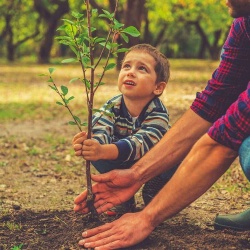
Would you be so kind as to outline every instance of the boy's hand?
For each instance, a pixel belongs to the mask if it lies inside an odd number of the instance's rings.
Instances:
[[[85,160],[94,161],[98,161],[96,160],[102,159],[103,150],[102,149],[102,145],[97,141],[93,139],[86,139],[88,140],[84,140],[82,148],[82,154]]]
[[[78,156],[82,156],[82,151],[83,143],[87,138],[87,133],[84,131],[81,132],[75,135],[72,141],[72,145],[75,151],[75,155]]]

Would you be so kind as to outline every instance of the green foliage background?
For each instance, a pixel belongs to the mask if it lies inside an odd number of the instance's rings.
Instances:
[[[140,42],[148,42],[153,45],[158,47],[170,57],[175,58],[206,58],[218,59],[219,52],[218,52],[226,38],[231,23],[233,19],[229,16],[225,1],[217,0],[170,0],[166,1],[150,0],[146,0],[144,18],[147,14],[147,20],[143,19],[141,23],[141,35]],[[13,30],[13,43],[17,43],[36,30],[36,25],[39,24],[40,34],[34,38],[27,41],[17,46],[15,53],[15,59],[23,59],[27,56],[35,61],[37,57],[38,50],[46,28],[46,23],[39,19],[39,15],[34,8],[34,0],[11,0],[2,0],[0,3],[0,44],[1,48],[0,53],[0,58],[7,58],[7,50],[8,42],[4,36],[4,32],[6,27],[6,14],[12,16],[10,24]],[[215,58],[209,52],[208,48],[201,52],[202,48],[202,38],[195,27],[195,23],[200,25],[208,42],[211,46],[211,50],[216,50]],[[51,52],[52,59],[64,55],[69,52],[55,41]],[[82,0],[75,1],[69,0],[70,11],[83,11],[85,7]],[[41,0],[47,5],[51,13],[56,10],[56,5],[49,0]],[[122,12],[131,11],[126,9],[127,0],[119,0],[119,10]],[[106,9],[109,9],[109,0],[95,0],[97,4]],[[216,32],[220,34],[218,41],[214,45]],[[104,25],[100,23],[98,32],[103,32]],[[148,24],[149,30],[149,34],[145,34],[145,28]],[[160,32],[163,33],[162,39],[158,40]],[[68,18],[70,13],[68,13],[62,18]]]

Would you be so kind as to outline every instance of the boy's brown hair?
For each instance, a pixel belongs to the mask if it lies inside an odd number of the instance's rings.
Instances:
[[[132,51],[138,50],[139,51],[144,51],[152,56],[155,60],[156,61],[155,70],[157,76],[156,83],[163,82],[168,82],[170,75],[170,65],[168,60],[167,57],[154,47],[149,44],[137,44],[137,45],[130,47],[126,53],[124,59],[128,53]]]

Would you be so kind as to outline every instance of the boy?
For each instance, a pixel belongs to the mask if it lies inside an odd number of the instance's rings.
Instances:
[[[107,110],[115,116],[106,116],[105,114],[97,113],[93,115],[93,135],[91,139],[87,139],[86,132],[78,133],[73,139],[73,145],[76,156],[82,156],[86,160],[90,160],[93,166],[101,173],[105,173],[117,168],[122,169],[129,168],[157,143],[163,136],[170,127],[168,111],[158,97],[163,93],[169,78],[169,63],[166,57],[155,48],[147,44],[139,44],[130,48],[125,55],[118,78],[118,88],[122,94],[114,97],[107,102],[101,109]],[[145,184],[143,191],[143,198],[146,205],[151,199],[158,192],[173,173],[166,174],[159,176]],[[132,211],[135,207],[134,197],[121,206],[114,209],[116,211],[108,211],[108,215],[113,215]]]

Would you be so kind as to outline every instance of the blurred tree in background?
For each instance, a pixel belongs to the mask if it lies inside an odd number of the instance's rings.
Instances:
[[[32,44],[34,50],[35,45],[34,38],[38,36],[39,32],[39,19],[38,14],[34,12],[32,1],[28,0],[2,0],[0,4],[0,47],[1,45],[0,55],[1,57],[5,56],[10,62],[15,60],[18,53],[22,53],[22,47],[26,47],[25,53],[32,53],[33,51],[29,49],[29,44]],[[4,55],[3,50],[6,50]],[[32,39],[34,42],[30,43]]]
[[[141,36],[130,40],[128,44],[123,45],[129,47],[138,43],[149,43],[157,47],[169,57],[176,58],[207,58],[215,60],[219,58],[221,47],[226,38],[232,19],[229,15],[226,7],[224,1],[218,0],[169,0],[164,2],[156,0],[119,0],[119,7],[116,18],[127,26],[133,25],[141,32]],[[0,56],[8,61],[13,61],[20,58],[29,57],[35,58],[38,63],[49,63],[52,58],[63,57],[70,53],[64,46],[59,44],[54,38],[59,33],[55,30],[61,25],[61,18],[67,18],[70,12],[74,10],[85,12],[84,0],[1,0],[0,5]],[[101,13],[103,9],[114,9],[115,0],[90,0],[91,5]],[[99,28],[96,32],[104,32],[105,26],[101,21],[97,20]],[[118,36],[116,41],[121,42]]]

